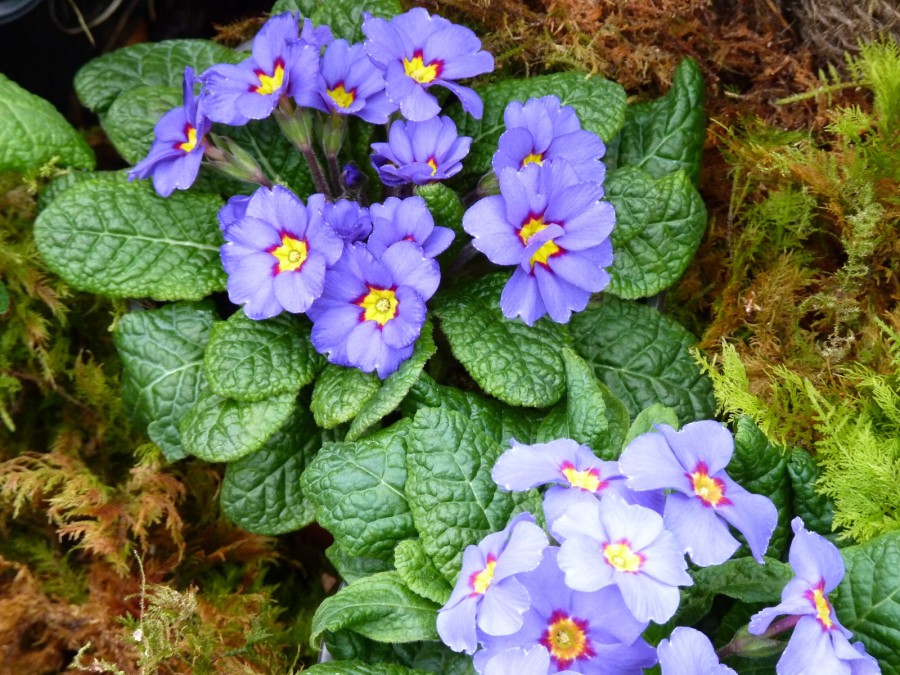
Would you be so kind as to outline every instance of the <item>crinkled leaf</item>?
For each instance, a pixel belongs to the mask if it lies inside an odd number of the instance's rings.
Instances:
[[[788,564],[773,558],[765,558],[765,566],[748,557],[730,559],[719,565],[690,570],[698,590],[712,596],[719,594],[745,602],[752,603],[758,602],[776,604],[780,601],[783,588],[794,576],[794,572]]]
[[[546,442],[560,438],[569,438],[587,445],[597,452],[609,451],[608,421],[605,415],[605,401],[599,384],[587,363],[570,348],[565,348],[562,353],[566,376],[566,401],[559,404],[551,410],[541,423],[537,433],[537,442]]]
[[[441,255],[441,260],[454,260],[461,249],[470,239],[462,227],[462,220],[465,209],[457,192],[441,182],[434,182],[415,187],[415,194],[423,198],[437,225],[451,229],[456,234],[450,247]]]
[[[464,162],[464,173],[479,175],[491,170],[491,161],[500,136],[505,130],[503,115],[506,106],[512,101],[526,102],[530,98],[551,95],[557,96],[563,105],[574,107],[583,128],[596,134],[605,142],[613,138],[621,129],[625,119],[626,97],[624,89],[618,84],[600,77],[574,71],[530,77],[525,79],[507,79],[500,82],[475,88],[484,102],[484,113],[482,119],[478,120],[463,112],[458,104],[453,105],[448,113],[455,121],[460,135],[472,137],[473,141],[470,152]]]
[[[351,630],[376,641],[398,643],[439,639],[436,628],[437,605],[411,591],[395,571],[380,573],[360,579],[323,601],[313,617],[310,640],[310,644],[315,645],[324,631]]]
[[[428,555],[419,539],[409,539],[398,542],[394,552],[394,564],[397,572],[410,589],[416,593],[441,605],[445,604],[451,595],[452,588]]]
[[[311,675],[425,675],[431,671],[426,671],[410,669],[400,665],[387,663],[368,663],[357,661],[337,660],[335,661],[315,664],[302,671]]]
[[[625,441],[626,446],[638,436],[653,431],[656,424],[665,424],[670,426],[675,429],[679,428],[678,418],[673,409],[661,404],[655,403],[641,411],[635,418],[628,431]]]
[[[220,322],[214,326],[204,360],[204,371],[212,391],[217,395],[241,401],[258,401],[278,394],[295,393],[312,381],[324,364],[324,359],[313,348],[310,341],[311,326],[307,319],[286,313],[271,319],[256,321],[248,318],[242,311],[237,311],[225,322]]]
[[[41,192],[38,197],[38,205],[39,211],[44,210],[51,202],[70,188],[79,183],[97,180],[103,180],[119,184],[127,184],[127,171],[87,171],[71,170],[51,180]]]
[[[793,450],[790,455],[787,469],[791,484],[793,496],[792,504],[794,514],[802,518],[807,529],[826,535],[832,533],[833,507],[833,501],[827,496],[819,493],[816,489],[816,483],[819,477],[821,470],[810,453],[799,448]]]
[[[693,60],[685,59],[678,64],[674,75],[672,87],[668,93],[653,101],[635,104],[628,107],[619,141],[617,162],[619,166],[630,165],[643,169],[653,177],[659,178],[680,170],[685,171],[695,186],[699,181],[701,156],[705,137],[705,86],[700,69]]]
[[[41,167],[56,158],[58,165],[77,168],[92,169],[95,163],[94,153],[81,134],[70,125],[51,103],[27,91],[0,73],[0,171],[16,171],[22,173]]]
[[[115,148],[126,161],[133,165],[148,155],[154,136],[154,129],[157,122],[166,112],[183,105],[183,93],[181,87],[139,86],[124,92],[114,100],[107,113],[101,119],[101,125]]]
[[[714,417],[715,404],[710,381],[697,367],[688,349],[695,343],[695,338],[676,322],[651,307],[605,295],[602,301],[573,316],[570,326],[576,351],[590,364],[595,374],[626,406],[633,417],[653,403],[661,403],[674,409],[679,420],[684,423]]]
[[[392,562],[385,559],[349,554],[336,542],[326,549],[326,555],[339,574],[342,579],[349,583],[353,583],[357,579],[393,569]]]
[[[157,309],[128,313],[117,322],[115,333],[115,342],[122,364],[123,400],[133,416],[140,424],[149,425],[148,435],[161,449],[170,462],[186,456],[180,440],[178,425],[196,401],[204,380],[202,371],[203,353],[216,317],[212,304],[208,302],[175,303]]]
[[[75,76],[74,84],[76,92],[82,104],[98,114],[105,113],[119,95],[138,86],[182,87],[185,67],[192,66],[197,75],[217,63],[235,63],[246,58],[246,54],[241,55],[226,47],[206,40],[169,40],[158,42],[146,42],[122,48],[94,59],[81,68]]]
[[[311,20],[317,25],[327,25],[331,28],[335,38],[343,38],[350,42],[357,42],[365,39],[361,29],[363,12],[369,12],[372,16],[388,19],[404,11],[402,4],[397,0],[320,0],[318,8],[312,13]]]
[[[565,392],[565,371],[560,351],[571,342],[565,327],[544,317],[530,327],[518,320],[507,320],[502,316],[499,297],[509,275],[499,273],[484,277],[470,284],[456,288],[440,298],[435,310],[454,355],[485,392],[511,405],[545,407],[555,404]]]
[[[348,441],[356,440],[385,416],[396,409],[419,377],[426,363],[434,354],[436,349],[432,335],[433,329],[430,321],[426,321],[417,340],[413,354],[392,374],[382,382],[380,386],[366,402],[354,418],[346,437]]]
[[[607,290],[620,297],[632,299],[651,296],[673,285],[687,268],[706,230],[707,214],[703,200],[684,172],[679,171],[655,180],[639,169],[632,167],[625,167],[609,174],[606,183],[606,196],[616,209],[616,224],[611,236],[615,259],[609,270],[611,280]]]
[[[210,462],[229,462],[238,460],[260,449],[288,420],[294,408],[296,397],[294,393],[281,394],[258,402],[241,402],[217,396],[208,389],[202,390],[195,405],[184,418],[179,427],[184,448],[187,453]]]
[[[167,198],[157,196],[148,182],[121,184],[115,181],[96,179],[76,184],[54,200],[39,215],[35,224],[35,241],[47,265],[75,288],[111,297],[150,297],[157,300],[199,299],[214,291],[224,289],[226,277],[220,261],[219,250],[222,240],[216,216],[223,202],[218,196],[206,194],[176,193]]]
[[[786,548],[792,515],[790,478],[787,471],[789,455],[784,448],[771,443],[749,417],[743,416],[737,419],[735,435],[735,447],[733,456],[726,469],[729,476],[750,492],[764,495],[772,500],[778,510],[778,522],[769,545],[768,554],[778,558]]]
[[[839,619],[844,626],[854,633],[854,639],[863,642],[868,653],[878,659],[883,673],[900,673],[900,566],[900,532],[892,531],[862,544],[841,549],[846,567],[845,576],[836,594],[830,596]]]
[[[375,373],[364,373],[358,369],[328,364],[319,375],[315,383],[312,396],[311,408],[318,426],[329,429],[353,419],[381,387],[381,381]]]
[[[402,421],[377,434],[355,442],[326,443],[304,473],[301,480],[303,493],[315,504],[318,522],[333,534],[336,541],[347,554],[392,560],[394,548],[399,541],[416,535],[413,519],[403,488],[407,480],[406,443],[409,421]]]
[[[467,545],[476,543],[489,533],[505,527],[515,505],[512,493],[500,492],[491,477],[491,469],[503,449],[476,424],[460,413],[450,410],[428,408],[417,412],[408,436],[406,496],[424,549],[448,582],[454,583],[459,572],[463,550]]]
[[[275,535],[298,529],[316,520],[313,504],[305,497],[301,488],[301,475],[323,444],[323,433],[315,426],[311,413],[299,406],[281,429],[265,442],[261,449],[227,465],[221,489],[220,501],[223,512],[242,529],[259,534]]]
[[[424,642],[408,662],[412,668],[419,668],[429,673],[439,673],[443,675],[476,675],[472,657],[464,653],[453,652],[445,644],[438,642]]]
[[[305,201],[307,197],[316,191],[306,159],[297,151],[280,130],[275,120],[270,118],[239,127],[215,126],[214,132],[235,142],[252,155],[268,178],[273,182],[290,188],[296,195]],[[244,188],[249,195],[255,188],[246,183]]]

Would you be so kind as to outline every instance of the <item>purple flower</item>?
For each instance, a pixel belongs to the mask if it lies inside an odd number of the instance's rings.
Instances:
[[[538,569],[517,576],[531,598],[530,606],[523,616],[521,628],[513,634],[502,636],[481,635],[485,647],[474,656],[475,669],[480,673],[508,673],[535,672],[540,663],[549,664],[544,673],[567,672],[612,675],[641,675],[643,669],[656,663],[656,652],[640,636],[647,624],[634,618],[617,588],[611,586],[592,592],[579,592],[568,587],[557,563],[558,548],[548,546]]]
[[[295,98],[298,105],[317,109],[323,112],[341,115],[355,115],[372,124],[386,124],[397,106],[390,101],[384,91],[385,84],[383,72],[369,60],[362,44],[351,45],[344,39],[334,41],[325,49],[315,87],[299,92]]]
[[[324,293],[307,312],[313,321],[312,342],[317,351],[328,356],[329,361],[339,365],[356,367],[366,372],[377,370],[379,377],[385,378],[396,370],[411,354],[426,317],[425,303],[437,289],[440,279],[439,267],[435,261],[425,256],[418,245],[410,241],[401,241],[387,248],[378,258],[363,244],[355,244],[347,247],[339,261],[330,271]]]
[[[400,241],[410,241],[419,245],[427,257],[433,258],[448,248],[454,237],[453,231],[447,228],[434,225],[434,220],[424,200],[418,196],[402,199],[390,197],[382,204],[374,204],[370,207],[373,229],[368,241],[368,248],[377,256],[381,255],[387,248]]]
[[[329,26],[325,25],[321,26],[315,26],[309,18],[304,18],[300,35],[300,39],[315,48],[320,49],[332,43],[334,39],[332,32]]]
[[[580,180],[603,183],[605,176],[605,166],[600,160],[605,153],[605,146],[598,136],[581,128],[580,122],[573,108],[562,105],[556,96],[547,96],[537,99],[529,99],[524,105],[517,101],[509,103],[503,115],[507,130],[500,137],[497,150],[492,161],[493,170],[498,174],[505,168],[520,169],[532,163],[538,164],[558,158],[563,158],[570,164]]]
[[[432,16],[423,8],[414,8],[407,12],[396,16],[389,21],[365,14],[362,29],[366,36],[365,48],[374,64],[385,71],[386,92],[389,99],[399,106],[404,118],[414,121],[423,121],[438,115],[440,108],[435,97],[425,90],[438,84],[448,89],[460,99],[463,109],[477,119],[482,118],[483,102],[474,90],[457,84],[455,80],[475,76],[492,71],[494,66],[493,57],[481,48],[481,42],[470,29],[455,24],[437,15]]]
[[[696,629],[685,627],[676,627],[669,639],[662,640],[657,649],[662,675],[737,675],[735,671],[729,667],[721,664],[713,646],[708,637]]]
[[[302,96],[315,85],[314,73],[318,72],[319,48],[299,38],[297,19],[293,13],[287,12],[270,18],[264,25],[254,39],[251,56],[239,64],[220,64],[212,67],[201,75],[204,85],[202,101],[209,118],[215,122],[238,126],[246,124],[250,119],[261,119],[270,115],[283,95]]]
[[[228,199],[225,205],[218,211],[218,216],[220,227],[224,234],[232,224],[242,219],[246,213],[247,207],[251,201],[251,196],[241,195],[235,195]]]
[[[348,245],[361,241],[369,235],[372,229],[372,224],[368,209],[360,206],[357,202],[345,200],[339,200],[333,203],[329,202],[324,204],[323,213],[324,220],[344,241]]]
[[[451,177],[462,169],[461,160],[468,154],[472,139],[468,137],[459,137],[454,123],[450,118],[441,116],[421,122],[395,121],[391,126],[387,143],[373,143],[372,165],[378,172],[383,183],[391,187],[409,183],[421,185]]]
[[[164,114],[156,124],[154,130],[155,137],[148,156],[136,165],[129,174],[129,181],[152,177],[154,188],[159,195],[167,197],[176,189],[188,189],[196,178],[207,144],[204,137],[211,127],[211,122],[207,119],[194,94],[194,86],[198,81],[192,68],[186,67],[184,74],[183,92],[184,102],[182,107],[174,109]]]
[[[614,209],[609,202],[601,201],[602,189],[597,183],[581,181],[565,161],[557,159],[540,165],[530,164],[520,171],[506,168],[498,176],[501,194],[487,197],[477,202],[464,213],[463,228],[474,237],[473,245],[497,265],[517,265],[501,296],[503,315],[508,318],[520,316],[528,326],[548,312],[555,322],[567,323],[572,311],[584,310],[591,293],[604,289],[611,279],[605,268],[612,264],[612,249],[609,237],[615,222]]]
[[[272,317],[284,310],[294,313],[304,312],[323,291],[326,269],[338,260],[343,249],[342,239],[322,220],[323,195],[313,195],[306,206],[290,190],[276,185],[272,190],[263,187],[257,190],[246,205],[243,215],[230,223],[223,222],[226,242],[221,248],[221,258],[228,277],[227,288],[230,300],[236,304],[242,304],[248,317],[259,320]]]
[[[477,546],[471,545],[464,550],[462,566],[457,582],[449,600],[438,612],[437,628],[442,640],[454,650],[473,654],[477,647],[476,627],[489,635],[505,635],[517,631],[522,625],[522,615],[530,605],[529,594],[514,575],[533,570],[540,564],[543,551],[549,544],[547,536],[527,512],[515,517],[503,531],[486,536]]]
[[[623,452],[619,461],[620,469],[629,477],[628,486],[636,490],[667,489],[673,490],[666,498],[664,517],[665,527],[674,534],[682,550],[688,553],[693,563],[702,566],[719,564],[731,557],[740,544],[729,532],[728,523],[739,530],[747,540],[754,558],[761,563],[777,521],[777,509],[768,497],[750,493],[731,479],[724,471],[732,456],[734,447],[732,436],[724,426],[715,421],[705,420],[687,424],[679,432],[664,424],[656,425],[656,431],[636,437]]]
[[[663,519],[656,512],[638,505],[630,505],[615,496],[608,496],[602,500],[586,504],[576,513],[569,511],[556,521],[555,527],[565,539],[561,546],[559,564],[566,576],[566,583],[575,590],[594,591],[615,584],[621,590],[625,603],[638,620],[664,623],[675,613],[680,599],[679,586],[692,585],[693,581],[686,571],[686,563],[673,536],[663,528]]]
[[[823,674],[874,675],[881,672],[877,662],[867,654],[862,644],[848,642],[852,634],[840,624],[827,595],[838,586],[845,573],[844,562],[838,549],[821,535],[806,530],[799,516],[790,523],[795,535],[789,551],[789,563],[796,576],[783,588],[780,605],[759,611],[750,621],[749,632],[756,635],[763,634],[777,615],[799,617],[787,646],[776,667],[778,675],[803,675],[814,663],[816,672]]]

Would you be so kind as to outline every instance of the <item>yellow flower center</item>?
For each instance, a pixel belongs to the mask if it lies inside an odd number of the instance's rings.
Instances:
[[[269,251],[278,261],[275,267],[275,273],[277,274],[288,271],[297,271],[302,267],[308,256],[308,246],[305,240],[299,240],[294,238],[287,234],[282,234],[282,244],[276,248]]]
[[[539,642],[547,648],[558,669],[565,670],[575,661],[579,659],[586,659],[595,656],[595,652],[591,646],[587,634],[588,625],[586,621],[571,617],[561,611],[557,610],[550,617],[547,629],[540,638]]]
[[[185,124],[185,131],[187,140],[177,145],[178,148],[185,153],[189,153],[195,149],[197,145],[197,133],[195,128],[189,124]]]
[[[470,585],[474,593],[481,595],[484,594],[492,582],[496,565],[496,559],[490,554],[487,559],[486,567],[482,570],[471,575],[470,580]]]
[[[389,289],[380,289],[369,286],[369,293],[356,303],[364,309],[363,318],[365,320],[375,321],[381,326],[383,326],[397,315],[397,309],[399,302],[393,290]]]
[[[415,51],[412,59],[403,58],[403,62],[405,74],[418,82],[422,84],[427,84],[433,81],[439,76],[442,69],[442,61],[434,61],[428,64],[424,63],[422,51]]]
[[[618,571],[623,572],[635,573],[639,571],[644,561],[644,556],[631,550],[630,545],[627,540],[623,540],[617,543],[608,543],[603,546],[603,554],[608,564]]]
[[[540,166],[542,165],[544,156],[543,157],[543,153],[531,153],[525,157],[522,162],[521,169],[529,164],[534,163]]]
[[[717,506],[730,504],[730,500],[724,497],[725,489],[724,482],[720,479],[709,476],[707,467],[704,463],[700,463],[693,473],[688,475],[691,481],[694,493],[706,506]]]
[[[599,470],[595,468],[578,471],[570,462],[564,462],[561,467],[562,473],[571,486],[595,493],[608,484],[600,479]]]
[[[432,157],[427,160],[427,164],[431,167],[431,175],[433,176],[436,174],[437,170],[437,164],[434,157]]]
[[[255,71],[260,84],[253,89],[254,92],[263,95],[270,95],[281,89],[283,84],[284,72],[284,62],[280,59],[276,59],[274,71],[271,76],[260,70]]]
[[[542,216],[538,216],[530,215],[528,219],[517,233],[524,245],[528,245],[529,240],[536,234],[545,229],[548,225],[542,220]],[[552,241],[547,241],[531,256],[530,263],[533,270],[535,263],[539,263],[546,265],[549,258],[558,253],[561,249]]]
[[[821,583],[818,587],[813,589],[811,593],[812,595],[811,599],[816,610],[816,617],[824,629],[829,630],[833,628],[833,622],[831,618],[831,605],[823,591],[823,586]]]
[[[328,97],[339,107],[346,110],[355,100],[355,90],[346,91],[344,87],[344,83],[342,81],[332,89],[327,90]]]

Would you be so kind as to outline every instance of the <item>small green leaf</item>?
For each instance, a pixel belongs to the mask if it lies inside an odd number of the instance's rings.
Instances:
[[[310,644],[315,646],[324,631],[351,630],[375,641],[398,643],[440,639],[435,628],[438,605],[410,591],[396,572],[382,572],[356,581],[322,602],[312,620]]]
[[[604,398],[605,410],[608,425],[609,441],[608,445],[611,449],[608,454],[604,451],[597,454],[603,459],[608,461],[617,460],[625,445],[625,441],[631,422],[629,411],[625,405],[604,383],[600,382],[600,389]]]
[[[204,360],[204,370],[211,390],[217,395],[241,401],[259,401],[278,394],[295,393],[312,381],[324,364],[324,359],[315,351],[310,342],[311,327],[308,320],[286,313],[268,320],[258,321],[250,319],[241,311],[237,311],[225,322],[219,322],[214,326]]]
[[[411,357],[401,364],[398,370],[389,376],[365,403],[355,417],[345,439],[351,441],[358,438],[385,416],[396,409],[419,377],[426,363],[436,351],[432,335],[433,329],[430,321],[426,321]]]
[[[831,533],[834,507],[832,500],[827,496],[819,493],[816,489],[816,483],[819,477],[821,470],[810,453],[802,449],[797,448],[791,452],[787,469],[791,484],[793,495],[793,513],[802,518],[807,529],[826,535]]]
[[[563,105],[574,107],[583,128],[596,134],[605,142],[613,138],[621,129],[625,119],[626,95],[622,86],[598,76],[590,76],[580,72],[569,72],[529,77],[525,79],[506,79],[501,82],[475,88],[484,102],[484,112],[480,121],[463,112],[458,104],[452,106],[449,114],[456,122],[460,135],[472,137],[473,141],[470,152],[465,161],[463,171],[468,174],[481,175],[491,170],[491,159],[497,148],[498,139],[505,129],[503,113],[507,105],[512,101],[526,102],[530,98],[551,95],[557,96]]]
[[[428,671],[413,670],[397,664],[381,663],[368,663],[357,661],[338,660],[334,661],[315,664],[302,671],[311,675],[427,675]]]
[[[457,192],[441,182],[434,182],[415,187],[415,194],[423,198],[437,225],[453,230],[455,236],[451,245],[440,257],[444,260],[453,260],[462,248],[470,239],[469,235],[465,232],[462,226],[462,220],[465,209]]]
[[[777,604],[780,600],[783,587],[793,578],[794,573],[789,565],[773,558],[765,558],[765,566],[748,557],[730,559],[719,565],[696,569],[690,572],[698,589],[712,596],[718,594],[749,603],[768,603]]]
[[[632,416],[654,403],[661,403],[674,409],[679,420],[684,423],[714,417],[715,404],[710,381],[697,367],[688,349],[695,343],[695,338],[676,322],[650,307],[605,295],[599,304],[589,305],[585,311],[573,315],[570,327],[576,350],[591,366],[595,374],[626,406]]]
[[[570,343],[565,327],[544,317],[530,327],[518,320],[507,320],[501,315],[500,294],[509,276],[504,272],[484,277],[470,284],[456,288],[441,297],[435,310],[454,355],[485,392],[511,405],[545,407],[555,404],[565,392],[565,369],[559,352]]]
[[[73,128],[51,103],[27,91],[0,73],[0,172],[15,171],[22,173],[41,167],[55,158],[60,166],[88,169],[93,169],[95,162],[94,153],[79,132]]]
[[[229,138],[251,154],[265,174],[272,182],[288,187],[299,197],[304,200],[315,191],[308,163],[301,153],[297,151],[280,130],[276,122],[272,117],[239,127],[214,128],[220,136]],[[246,191],[250,192],[254,188],[245,184]]]
[[[344,39],[352,43],[361,41],[365,39],[361,29],[363,12],[368,12],[375,17],[389,19],[405,10],[398,0],[319,0],[319,6],[310,17],[315,25],[326,25],[330,27],[335,37]]]
[[[409,421],[402,421],[381,432],[356,442],[326,443],[304,473],[301,481],[303,493],[314,503],[318,522],[331,533],[344,552],[352,556],[364,556],[391,561],[397,541],[416,536],[413,520],[404,490],[407,479],[406,454],[406,439]]]
[[[416,539],[408,539],[399,542],[394,553],[394,563],[398,573],[408,587],[416,593],[441,605],[445,604],[448,600],[452,591],[452,587],[442,575],[426,552],[420,540]]]
[[[606,196],[616,209],[616,225],[610,237],[615,256],[609,271],[611,278],[607,291],[623,298],[633,299],[652,296],[676,283],[690,263],[706,229],[707,213],[702,198],[683,172],[679,171],[654,181],[644,172],[631,166],[609,173],[606,183]]]
[[[478,543],[486,534],[504,529],[515,505],[513,494],[499,491],[491,476],[491,469],[503,449],[475,424],[458,412],[428,408],[417,412],[408,436],[408,477],[406,483],[406,493],[413,518],[425,551],[448,581],[454,583],[459,572],[463,550],[470,544]]]
[[[220,397],[206,389],[201,392],[195,405],[183,419],[179,428],[184,448],[187,453],[209,462],[229,462],[238,460],[261,448],[287,421],[293,411],[296,397],[293,393],[283,394],[257,402],[240,402]]]
[[[10,302],[8,291],[4,283],[0,280],[0,315],[1,315],[7,312],[9,308]]]
[[[352,420],[375,394],[381,386],[381,381],[375,373],[364,373],[359,369],[327,364],[316,380],[312,396],[311,408],[318,426],[327,429],[333,428],[340,424]]]
[[[138,423],[149,426],[148,435],[160,448],[169,461],[175,461],[185,456],[180,440],[178,425],[196,401],[204,381],[202,371],[203,353],[216,317],[212,304],[208,302],[193,303],[176,303],[157,309],[128,313],[117,322],[114,341],[122,363],[123,400]]]
[[[133,165],[147,156],[155,136],[154,129],[157,122],[167,111],[183,106],[183,93],[181,87],[140,86],[126,91],[116,98],[105,115],[101,119],[101,125],[115,148],[126,161]]]
[[[671,90],[659,99],[629,106],[621,135],[617,160],[619,166],[630,165],[642,169],[655,178],[660,178],[679,170],[684,170],[695,186],[699,183],[700,163],[705,136],[705,85],[699,68],[693,60],[685,59],[676,67]]]
[[[668,425],[674,429],[678,429],[679,425],[677,416],[672,408],[655,403],[642,411],[636,416],[628,431],[624,444],[626,446],[638,436],[653,431],[656,424],[664,424]]]
[[[393,562],[380,558],[349,554],[336,542],[326,549],[326,555],[328,559],[335,568],[342,579],[350,584],[359,579],[376,573],[393,570]]]
[[[198,74],[219,63],[235,63],[247,57],[223,46],[206,40],[169,40],[159,42],[146,42],[126,47],[103,55],[94,59],[81,68],[75,76],[74,84],[76,92],[83,105],[99,114],[105,113],[119,95],[138,86],[182,87],[185,67],[190,65]]]
[[[274,434],[258,451],[227,465],[220,493],[221,510],[237,525],[243,529],[257,534],[276,535],[298,529],[316,520],[314,507],[301,490],[301,475],[321,447],[324,435],[315,425],[309,411],[298,407],[279,431]]]
[[[206,194],[176,193],[167,198],[158,197],[147,182],[120,184],[114,181],[95,179],[76,184],[55,199],[39,214],[35,224],[35,241],[47,265],[75,288],[111,297],[150,297],[157,300],[199,299],[214,291],[224,289],[226,278],[220,262],[219,249],[222,243],[217,217],[222,201],[218,196]]]
[[[841,550],[846,566],[845,575],[836,595],[831,596],[836,614],[843,625],[854,633],[854,637],[864,644],[868,653],[877,658],[884,673],[900,673],[900,565],[900,532],[892,531],[860,545],[845,548]]]

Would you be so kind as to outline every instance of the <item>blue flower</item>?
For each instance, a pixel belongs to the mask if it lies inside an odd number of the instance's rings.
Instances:
[[[387,143],[373,143],[372,164],[384,184],[394,186],[410,183],[421,185],[446,179],[458,173],[462,168],[461,160],[468,154],[472,139],[468,137],[459,137],[454,123],[450,118],[441,116],[421,122],[395,121],[391,126]]]
[[[669,639],[662,640],[657,648],[662,675],[737,675],[733,669],[721,664],[713,646],[708,637],[696,629],[685,627],[676,627]]]
[[[373,204],[370,209],[373,228],[367,244],[374,255],[380,255],[396,242],[409,241],[419,245],[427,257],[433,258],[448,248],[454,237],[453,231],[446,227],[435,226],[433,217],[423,198],[415,196],[404,199],[390,197],[382,204]]]

